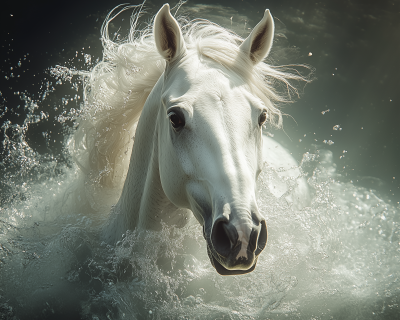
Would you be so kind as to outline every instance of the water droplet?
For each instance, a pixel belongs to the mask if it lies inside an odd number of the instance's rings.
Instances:
[[[333,130],[337,131],[341,131],[343,129],[339,126],[341,125],[335,125],[334,127],[333,125]]]

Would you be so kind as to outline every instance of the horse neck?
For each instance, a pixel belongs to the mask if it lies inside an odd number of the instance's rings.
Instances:
[[[160,219],[157,217],[162,210],[172,205],[166,196],[162,188],[161,183],[158,164],[158,128],[156,124],[160,106],[160,95],[162,84],[162,76],[150,94],[144,106],[136,131],[129,167],[123,189],[119,200],[113,211],[113,217],[109,226],[106,231],[106,237],[114,243],[128,229],[161,229]]]

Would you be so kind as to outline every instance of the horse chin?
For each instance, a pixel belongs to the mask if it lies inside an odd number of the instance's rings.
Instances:
[[[246,274],[251,272],[255,269],[257,261],[257,256],[253,264],[249,269],[245,270],[235,269],[230,270],[225,268],[221,263],[217,261],[213,255],[210,248],[207,245],[207,252],[212,265],[220,275],[226,276],[229,275],[239,275]]]

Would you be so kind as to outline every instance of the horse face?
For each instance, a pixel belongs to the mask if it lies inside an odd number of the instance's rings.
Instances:
[[[237,274],[246,273],[254,269],[257,257],[266,245],[267,233],[265,219],[259,214],[255,197],[256,180],[261,170],[262,162],[262,143],[261,126],[265,119],[265,112],[263,104],[249,93],[247,86],[234,76],[226,75],[211,62],[203,63],[195,56],[185,56],[168,76],[165,81],[162,97],[162,123],[159,138],[159,163],[162,186],[167,196],[176,206],[190,209],[204,228],[204,236],[207,241],[209,256],[214,266],[220,274]]]
[[[246,83],[232,72],[222,68],[219,64],[186,49],[179,27],[164,5],[156,16],[154,30],[157,47],[168,63],[164,79],[159,118],[158,147],[160,176],[163,189],[170,201],[177,206],[190,209],[203,227],[211,263],[221,275],[230,275],[248,273],[254,269],[259,255],[266,245],[267,239],[267,231],[265,219],[259,214],[255,197],[256,179],[261,171],[262,161],[262,137],[261,126],[266,120],[266,111],[261,101],[252,95]],[[257,64],[270,49],[264,46],[272,41],[271,34],[267,40],[259,35],[266,31],[265,22],[259,30],[242,44],[243,53],[250,55],[253,62]]]

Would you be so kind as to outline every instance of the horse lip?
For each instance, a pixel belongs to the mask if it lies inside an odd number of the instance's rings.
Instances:
[[[241,270],[237,269],[229,270],[227,269],[220,263],[215,258],[208,245],[207,246],[207,252],[212,265],[220,275],[226,276],[229,275],[239,275],[246,274],[251,272],[255,269],[257,262],[258,257],[256,255],[254,262],[254,263],[249,269],[245,270]]]

